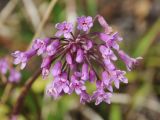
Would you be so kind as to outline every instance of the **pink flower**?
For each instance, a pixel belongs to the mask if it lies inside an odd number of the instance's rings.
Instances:
[[[37,39],[33,42],[32,49],[35,50],[36,50],[37,54],[37,55],[41,55],[45,53],[46,52],[46,48],[49,43],[50,43],[51,39],[49,38],[47,38],[43,40],[41,39]]]
[[[81,16],[83,17],[78,17],[77,20],[78,24],[77,29],[85,31],[89,30],[93,25],[92,17],[88,16],[89,17]]]
[[[132,58],[127,55],[124,51],[120,50],[119,52],[118,50],[118,53],[121,59],[122,59],[126,66],[128,71],[131,71],[132,68],[139,63],[140,60],[142,60],[142,57]]]
[[[53,86],[57,91],[59,94],[63,91],[66,93],[69,93],[70,88],[69,87],[69,82],[67,78],[67,74],[65,73],[63,73],[55,77],[53,82]]]
[[[46,92],[47,95],[56,99],[60,96],[57,90],[56,91],[56,87],[55,89],[52,83],[51,83],[47,85]]]
[[[21,76],[20,72],[15,70],[15,69],[12,68],[10,71],[10,74],[8,79],[10,83],[11,82],[18,83],[20,81],[21,77]]]
[[[21,77],[21,73],[15,69],[11,64],[10,66],[8,59],[4,58],[0,59],[0,75],[2,75],[7,78],[8,81],[14,83],[18,83],[20,81]]]
[[[107,46],[111,48],[114,48],[115,50],[119,50],[119,47],[118,42],[122,41],[123,39],[119,36],[118,32],[116,32],[112,34],[100,33],[99,35],[100,39],[104,41],[106,43],[106,47]]]
[[[60,37],[60,36],[64,35],[65,38],[70,38],[71,37],[70,32],[74,31],[73,30],[73,26],[72,23],[68,23],[65,21],[62,23],[57,23],[55,26],[58,31],[57,31],[55,35],[56,37]]]
[[[12,52],[12,56],[16,59],[14,59],[14,64],[17,64],[15,65],[20,64],[21,64],[21,69],[24,69],[29,59],[36,54],[36,51],[32,49],[30,50],[25,52],[15,51],[13,54]]]
[[[99,49],[104,59],[113,60],[113,61],[117,60],[117,58],[111,49],[103,45],[101,45]]]
[[[85,104],[86,102],[90,102],[91,100],[90,96],[89,95],[86,91],[82,91],[80,95],[80,103]]]
[[[94,92],[91,98],[91,99],[96,101],[95,104],[96,105],[100,104],[103,100],[105,102],[109,104],[110,104],[110,99],[112,95],[111,93],[103,91],[102,89],[98,89],[98,90]]]
[[[83,90],[86,90],[86,87],[84,85],[84,81],[80,80],[79,81],[77,77],[73,75],[71,78],[71,80],[70,87],[72,92],[74,89],[77,95],[81,94]]]

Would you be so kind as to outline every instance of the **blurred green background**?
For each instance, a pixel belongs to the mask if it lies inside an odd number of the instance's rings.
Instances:
[[[53,6],[52,6],[43,26],[40,32],[35,36],[43,38],[47,36],[51,37],[54,36],[55,31],[54,26],[57,22],[61,22],[65,20],[75,22],[77,16],[88,15],[93,17],[99,14],[105,17],[109,24],[123,36],[124,40],[120,47],[123,49],[133,57],[141,56],[144,58],[141,64],[133,71],[127,74],[130,83],[127,85],[122,84],[119,90],[116,91],[112,99],[112,104],[108,105],[103,103],[95,107],[94,103],[83,105],[79,104],[79,99],[76,95],[64,96],[55,101],[48,98],[44,95],[46,84],[53,78],[48,78],[48,80],[43,80],[41,76],[35,81],[25,100],[21,113],[17,120],[160,120],[160,0],[0,0],[0,58],[6,56],[10,56],[11,53],[16,50],[26,50],[30,44],[35,34],[40,28],[39,28],[49,7],[54,2]],[[26,69],[22,71],[23,76],[21,82],[18,84],[7,88],[0,80],[0,98],[3,99],[5,93],[5,103],[0,103],[0,120],[7,120],[17,97],[26,80],[37,70],[41,62],[41,58],[36,58],[32,59]],[[100,29],[98,25],[96,29]],[[91,85],[89,89],[93,89]]]

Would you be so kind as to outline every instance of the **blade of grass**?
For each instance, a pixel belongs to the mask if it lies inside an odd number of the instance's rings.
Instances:
[[[109,120],[122,120],[122,115],[121,111],[120,106],[116,104],[112,104],[110,113]]]
[[[0,13],[0,23],[2,24],[7,21],[8,16],[12,13],[16,6],[19,1],[20,0],[12,0],[8,2],[8,3],[3,9]]]
[[[138,55],[142,56],[146,56],[145,55],[154,41],[156,37],[156,36],[160,31],[160,18],[159,18],[152,27],[149,31],[139,43],[134,53],[134,56],[140,56]]]
[[[95,15],[97,11],[97,6],[98,2],[97,4],[98,1],[94,0],[87,0],[86,3],[87,1],[88,14],[94,16],[95,16]]]

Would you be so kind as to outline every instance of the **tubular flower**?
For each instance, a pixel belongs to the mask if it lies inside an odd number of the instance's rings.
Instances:
[[[89,17],[81,16],[83,17],[78,17],[77,20],[78,24],[77,29],[81,30],[86,31],[92,27],[93,25],[92,17],[88,16]]]
[[[115,63],[119,57],[125,64],[128,70],[132,70],[133,66],[137,64],[142,57],[139,57],[135,59],[128,56],[125,52],[120,49],[119,44],[122,40],[122,38],[117,32],[113,32],[111,27],[107,23],[103,17],[98,14],[93,20],[91,16],[86,17],[84,16],[77,18],[77,27],[78,31],[77,34],[73,34],[73,27],[72,23],[69,23],[65,21],[61,23],[56,24],[55,28],[58,30],[56,33],[54,38],[38,39],[33,43],[33,47],[29,50],[25,52],[16,51],[13,55],[15,58],[15,64],[21,64],[21,68],[23,69],[30,58],[36,55],[43,55],[43,60],[41,65],[42,73],[43,78],[46,78],[51,72],[53,77],[53,81],[47,86],[46,90],[46,94],[56,99],[57,98],[65,94],[70,94],[74,92],[80,96],[80,102],[83,103],[87,102],[94,101],[96,105],[100,104],[103,101],[109,104],[113,91],[113,87],[119,89],[121,83],[128,83],[126,76],[125,78],[126,71],[118,69]],[[93,25],[93,21],[97,20],[101,26],[103,30],[102,32],[97,31],[89,32]],[[87,93],[87,89],[86,82],[88,82],[91,84],[96,84],[96,89],[91,96],[91,94]],[[95,64],[99,67],[97,69]],[[99,71],[103,71],[100,74]]]
[[[73,28],[73,27],[72,23],[68,23],[65,21],[62,23],[57,23],[56,26],[55,26],[58,31],[57,31],[55,35],[57,37],[61,37],[59,36],[64,35],[65,38],[70,38],[71,37],[70,32],[72,32]]]

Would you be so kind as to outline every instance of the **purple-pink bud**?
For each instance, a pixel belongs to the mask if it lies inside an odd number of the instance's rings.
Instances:
[[[104,83],[104,84],[108,86],[110,83],[109,74],[105,71],[103,72],[102,73],[102,80]]]
[[[82,71],[81,72],[82,74],[81,79],[84,80],[88,80],[89,78],[89,73],[88,64],[84,63],[82,66]]]
[[[90,82],[94,82],[96,80],[96,76],[95,72],[91,69],[89,72],[89,80]]]
[[[98,15],[97,18],[98,16],[98,20],[100,24],[104,29],[106,34],[110,34],[112,31],[112,29],[105,20],[102,16]]]
[[[50,56],[54,55],[57,51],[57,47],[58,48],[60,44],[59,40],[54,40],[52,43],[47,46],[46,51],[49,56]]]
[[[66,56],[66,61],[70,66],[72,63],[72,58],[70,53],[67,53]]]
[[[52,69],[52,74],[54,77],[60,75],[61,73],[62,65],[61,61],[57,61],[54,65]]]
[[[82,49],[78,49],[76,57],[76,62],[78,63],[82,63],[84,58],[82,57],[84,57],[84,53]]]

